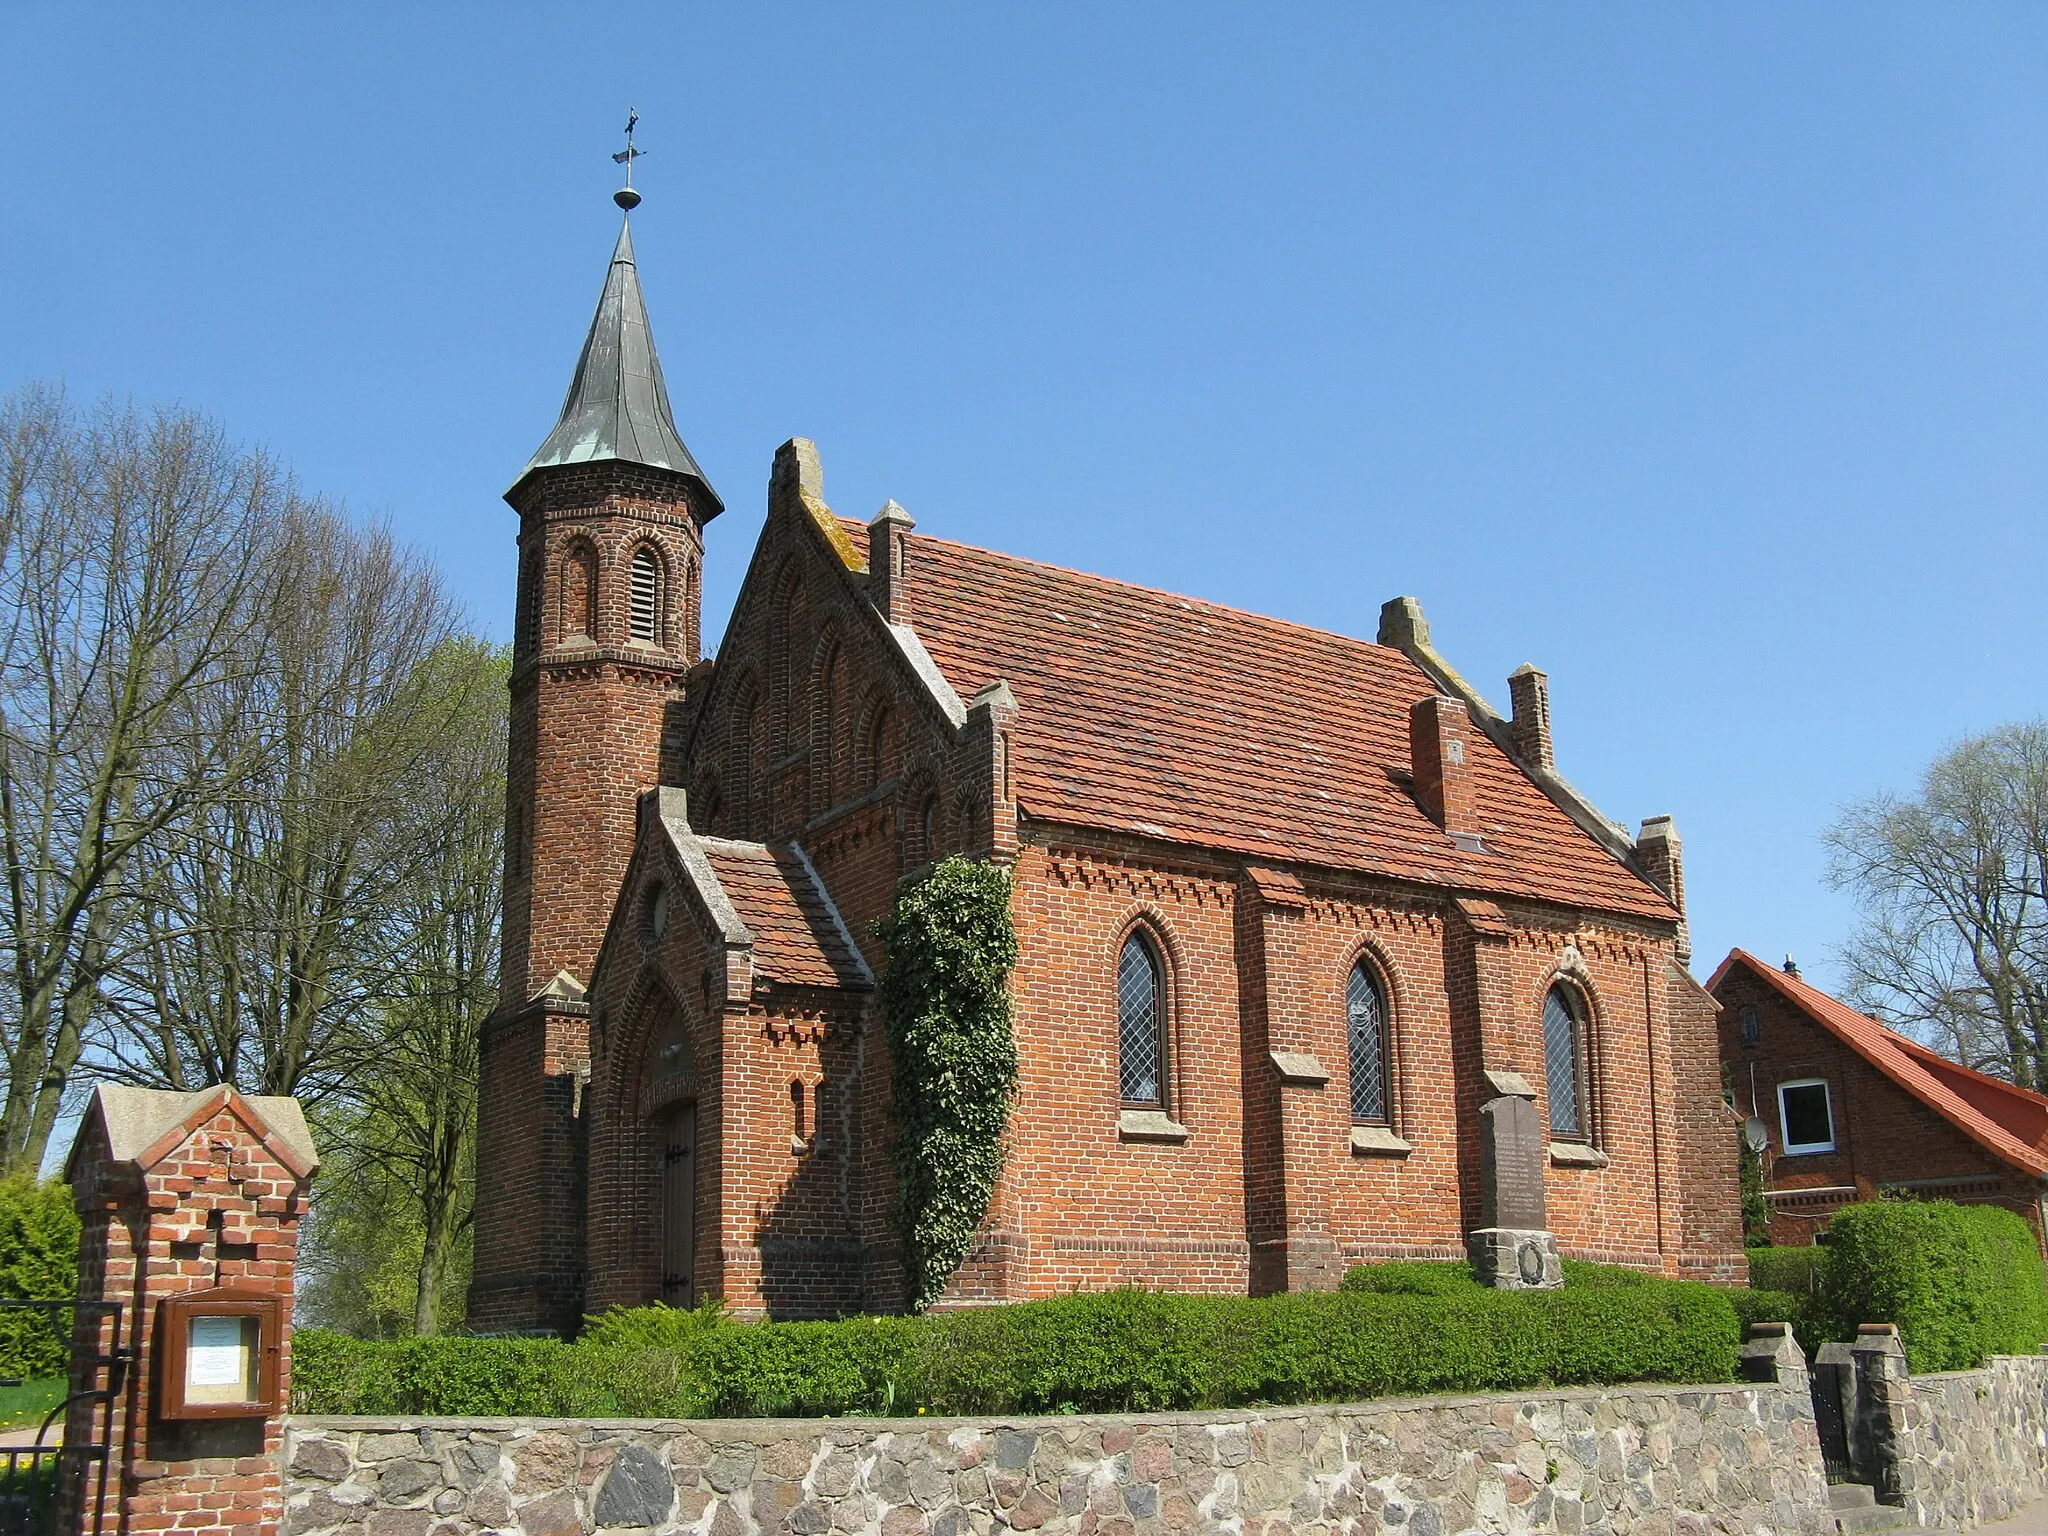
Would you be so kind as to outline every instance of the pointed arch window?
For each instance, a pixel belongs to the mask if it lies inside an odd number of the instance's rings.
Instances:
[[[1387,1053],[1388,1015],[1384,993],[1375,974],[1363,959],[1353,966],[1347,985],[1347,1029],[1352,1119],[1354,1123],[1386,1125],[1389,1120],[1389,1079]]]
[[[630,564],[629,633],[633,641],[651,646],[660,644],[661,596],[661,570],[659,558],[650,547],[642,546],[634,555]]]
[[[1164,1109],[1164,1075],[1162,1015],[1163,976],[1156,947],[1145,933],[1137,930],[1126,939],[1119,957],[1117,977],[1121,1100],[1127,1106]]]
[[[1543,1027],[1551,1138],[1562,1140],[1587,1140],[1585,1052],[1585,1012],[1583,1003],[1572,989],[1561,984],[1551,987],[1544,1002]]]

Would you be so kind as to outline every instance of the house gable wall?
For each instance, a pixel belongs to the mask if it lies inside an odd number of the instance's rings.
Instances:
[[[1842,1203],[1875,1198],[1887,1185],[1902,1185],[1961,1202],[1992,1202],[2020,1212],[2039,1228],[2039,1180],[2007,1164],[1904,1089],[1840,1039],[1740,965],[1732,965],[1713,990],[1719,1004],[1718,1039],[1725,1080],[1739,1114],[1761,1117],[1769,1134],[1767,1188],[1771,1193],[1770,1239],[1776,1245],[1808,1244]],[[1777,1092],[1780,1083],[1817,1078],[1829,1083],[1836,1151],[1784,1156]],[[1759,1044],[1748,1048],[1741,1041],[1741,1011],[1747,1005],[1759,1009]],[[1799,1191],[1841,1191],[1802,1196]]]

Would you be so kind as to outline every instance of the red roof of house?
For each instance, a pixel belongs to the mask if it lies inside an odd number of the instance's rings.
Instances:
[[[869,977],[837,913],[806,862],[789,844],[770,846],[702,836],[698,840],[730,902],[755,938],[754,963],[757,973],[788,985],[832,988],[869,985]]]
[[[1475,731],[1469,747],[1486,853],[1465,853],[1423,812],[1410,791],[1409,708],[1438,689],[1400,650],[1210,603],[919,535],[913,545],[911,626],[962,698],[999,679],[1007,682],[1021,706],[1011,743],[1012,792],[1028,816],[1276,859],[1669,920],[1677,915],[1663,894],[1591,838],[1482,733]]]
[[[1732,966],[1741,965],[1915,1098],[2002,1160],[2036,1175],[2048,1174],[2048,1098],[1965,1068],[1848,1006],[1792,975],[1737,948],[1724,960],[1707,986],[1714,991]]]

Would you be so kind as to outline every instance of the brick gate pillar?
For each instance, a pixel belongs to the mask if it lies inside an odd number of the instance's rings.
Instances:
[[[89,1105],[65,1170],[82,1220],[78,1298],[122,1304],[119,1339],[129,1355],[124,1384],[103,1416],[88,1402],[73,1402],[66,1425],[66,1444],[87,1445],[103,1424],[109,1470],[102,1497],[97,1476],[90,1478],[82,1528],[132,1536],[175,1530],[182,1536],[276,1536],[283,1509],[279,1454],[290,1385],[290,1324],[298,1226],[318,1159],[296,1099],[244,1096],[225,1086],[189,1093],[101,1085]]]

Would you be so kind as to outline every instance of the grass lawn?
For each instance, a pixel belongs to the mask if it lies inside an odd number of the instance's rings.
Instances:
[[[16,1386],[0,1386],[0,1429],[39,1425],[42,1419],[67,1396],[68,1382],[63,1376],[28,1381]]]

